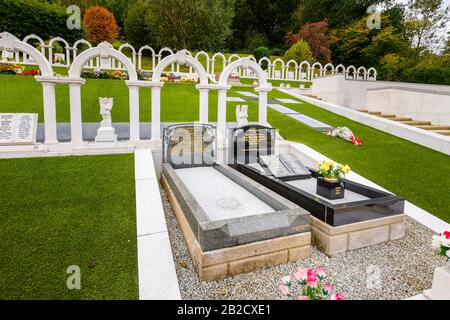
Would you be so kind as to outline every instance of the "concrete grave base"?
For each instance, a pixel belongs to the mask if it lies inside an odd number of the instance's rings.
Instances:
[[[404,221],[405,215],[398,215],[384,218],[371,220],[337,227],[333,227],[325,223],[314,217],[311,217],[311,228],[313,240],[317,247],[328,255],[331,256],[348,251],[353,250],[403,238],[405,234],[405,226]]]
[[[247,273],[290,262],[294,262],[311,256],[311,233],[309,232],[276,238],[233,247],[205,252],[203,252],[193,233],[182,209],[176,197],[164,176],[162,179],[164,188],[166,192],[185,239],[192,260],[202,281],[211,281],[218,280],[237,275]]]

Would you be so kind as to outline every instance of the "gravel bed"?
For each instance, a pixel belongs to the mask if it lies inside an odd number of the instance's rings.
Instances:
[[[406,219],[406,235],[404,239],[344,253],[330,259],[313,245],[311,258],[297,262],[278,266],[268,269],[234,277],[219,281],[209,282],[200,281],[191,260],[180,228],[164,192],[162,192],[162,197],[175,264],[182,298],[188,300],[218,299],[223,300],[229,299],[254,300],[271,300],[284,299],[278,289],[281,277],[285,275],[291,275],[300,267],[324,266],[335,289],[344,294],[346,299],[361,300],[391,300],[404,299],[418,294],[431,287],[433,272],[434,268],[445,264],[445,260],[431,249],[431,237],[434,233],[410,219]]]

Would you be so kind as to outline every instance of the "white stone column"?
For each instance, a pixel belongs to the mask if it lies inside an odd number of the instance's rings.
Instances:
[[[55,89],[56,83],[50,82],[42,82],[43,90],[44,117],[45,133],[45,144],[58,144],[57,135],[56,109],[56,102]]]
[[[71,137],[71,143],[79,143],[83,141],[82,134],[82,123],[81,100],[81,85],[85,83],[80,78],[80,81],[76,82],[69,83],[70,97],[70,115]]]
[[[158,141],[161,140],[161,109],[160,105],[161,101],[161,89],[163,85],[162,83],[156,83],[151,86],[152,94],[151,100],[152,102],[151,111],[152,119],[151,126],[152,128],[151,133],[152,131],[152,135],[151,139],[154,141]]]
[[[227,91],[232,87],[228,86],[226,87],[222,87],[218,88],[218,125],[217,123],[218,138],[219,144],[223,142],[226,138],[227,113]]]
[[[267,111],[268,97],[268,93],[273,89],[270,87],[260,87],[255,89],[255,91],[259,93],[259,116],[258,121],[259,125],[266,126],[267,126],[268,123],[267,118]]]
[[[142,70],[142,53],[138,53],[138,69],[141,70]]]
[[[200,123],[208,123],[209,119],[209,87],[201,84],[200,84],[195,87],[199,90],[200,96],[200,104],[199,119]]]
[[[140,142],[140,113],[139,86],[127,80],[127,85],[129,88],[129,97],[130,119],[130,142]]]

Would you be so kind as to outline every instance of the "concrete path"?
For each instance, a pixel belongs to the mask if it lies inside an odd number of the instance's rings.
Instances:
[[[151,149],[138,149],[135,153],[136,208],[137,228],[138,262],[139,300],[181,300],[181,296],[172,253],[159,187],[159,181],[157,177],[154,165],[152,153]]]

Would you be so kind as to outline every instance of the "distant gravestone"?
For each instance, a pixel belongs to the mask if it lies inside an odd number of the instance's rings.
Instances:
[[[210,166],[214,164],[216,155],[216,129],[213,125],[195,124],[184,124],[167,127],[164,131],[163,148],[163,159],[165,163],[171,164],[174,169],[188,168]]]
[[[276,129],[257,125],[250,125],[245,127],[234,129],[232,131],[232,139],[230,139],[232,146],[230,149],[230,155],[229,160],[230,164],[247,164],[258,163],[259,156],[265,156],[275,154]]]
[[[18,145],[32,145],[36,144],[36,138],[37,124],[38,114],[30,114],[8,113],[0,113],[0,146],[11,145],[11,146]]]

